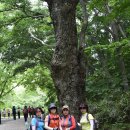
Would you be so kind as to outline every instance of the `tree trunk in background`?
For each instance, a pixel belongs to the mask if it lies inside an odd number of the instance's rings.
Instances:
[[[128,91],[129,88],[127,75],[126,72],[125,64],[123,58],[123,57],[120,51],[120,48],[117,48],[116,52],[117,54],[117,56],[119,60],[118,62],[121,74],[122,80],[122,84],[125,91]],[[120,27],[116,25],[119,25],[115,23],[117,22],[113,22],[112,24],[112,28],[111,26],[114,36],[113,34],[113,38],[115,42],[119,41],[120,37],[119,39],[119,35],[120,29],[117,27]]]
[[[52,76],[57,92],[58,99],[60,103],[60,105],[64,104],[68,104],[70,107],[71,113],[75,115],[77,118],[78,112],[78,106],[80,103],[85,101],[85,71],[81,64],[82,64],[79,57],[81,57],[82,51],[81,53],[78,49],[78,43],[76,25],[75,15],[76,11],[76,7],[79,1],[77,0],[68,0],[64,1],[60,0],[46,0],[48,4],[50,13],[53,23],[55,32],[56,42],[56,46],[55,51],[53,55],[52,62]]]
[[[123,57],[120,51],[120,48],[117,48],[116,52],[117,54],[117,56],[119,60],[118,62],[121,74],[122,80],[122,84],[125,91],[127,91],[129,89],[128,80],[126,72],[125,64],[123,58]],[[111,27],[114,35],[113,34],[113,38],[115,42],[119,41],[119,34],[120,30],[117,25],[119,25],[115,23],[117,22],[113,22]]]
[[[117,54],[117,56],[119,60],[118,62],[122,78],[122,84],[125,91],[128,91],[129,87],[128,80],[126,72],[125,64],[123,58],[123,57],[120,51],[120,48],[117,48],[116,52]],[[118,20],[114,20],[111,24],[111,28],[112,32],[113,41],[116,42],[120,40],[120,38],[119,34],[123,36],[122,37],[126,38],[126,37],[125,33],[124,33],[122,28],[120,24],[116,21]],[[108,13],[111,13],[111,11],[108,5],[106,5],[106,10],[107,8]]]
[[[117,51],[117,57],[119,57],[119,62],[118,60],[120,71],[121,69],[122,80],[122,84],[125,91],[128,91],[129,89],[128,79],[127,76],[126,71],[125,64],[123,60],[122,53],[121,55],[121,50],[120,49],[122,48],[118,48]]]

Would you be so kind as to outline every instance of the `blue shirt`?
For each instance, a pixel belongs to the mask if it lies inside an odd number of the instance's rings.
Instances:
[[[44,123],[42,119],[40,118],[33,118],[31,122],[31,123],[32,126],[36,126],[36,130],[44,130]]]

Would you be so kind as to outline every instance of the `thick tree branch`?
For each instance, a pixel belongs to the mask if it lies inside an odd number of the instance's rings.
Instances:
[[[123,37],[123,38],[127,38],[126,34],[125,33],[123,30],[123,29],[119,23],[118,25],[119,29]]]
[[[3,84],[1,88],[1,89],[0,98],[1,96],[4,92],[7,81],[6,79],[6,81],[1,84]]]
[[[4,93],[6,86],[7,83],[10,78],[12,78],[12,76],[8,76],[6,78],[2,83],[0,96]],[[11,72],[9,72],[9,75],[10,75]],[[4,69],[6,68],[5,66]]]
[[[18,84],[14,86],[2,95],[0,95],[0,98],[4,97],[6,95],[11,92],[11,91],[17,87],[18,87],[21,82],[22,81],[24,80],[22,80],[18,83],[16,83]]]

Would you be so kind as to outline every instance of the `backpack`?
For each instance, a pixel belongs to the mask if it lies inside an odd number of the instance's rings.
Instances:
[[[79,126],[77,121],[75,119],[76,124],[76,128],[73,130],[81,130],[80,126]],[[70,114],[69,119],[69,123],[70,121],[72,125],[72,119]]]
[[[35,116],[36,122],[36,130],[37,130],[38,124],[39,122],[37,118]],[[30,130],[32,130],[32,124],[30,124]],[[44,130],[45,130],[45,129],[44,128]]]
[[[23,112],[24,114],[28,114],[28,110],[26,109],[24,109]]]
[[[50,113],[48,116],[48,126],[53,128],[58,127],[59,127],[59,123],[60,119],[59,115],[57,113],[56,117],[53,117]],[[55,124],[52,123],[53,120]]]
[[[98,121],[94,119],[93,122],[94,120],[94,128],[93,126],[94,129],[92,130],[98,130],[98,125],[99,127]],[[87,121],[89,121],[90,123],[88,116],[90,114],[87,113],[86,117]]]
[[[48,127],[49,125],[51,120],[52,120],[49,114],[48,117]],[[48,130],[46,129],[44,128],[44,130]]]

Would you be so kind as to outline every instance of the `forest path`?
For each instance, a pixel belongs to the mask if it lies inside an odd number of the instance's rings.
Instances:
[[[0,130],[28,130],[25,128],[25,124],[23,116],[21,119],[15,119],[17,120],[9,119],[2,119],[2,124],[0,126]],[[29,117],[28,122],[30,122],[31,119]],[[29,124],[31,123],[27,123]],[[29,126],[30,125],[28,125],[28,126]]]

